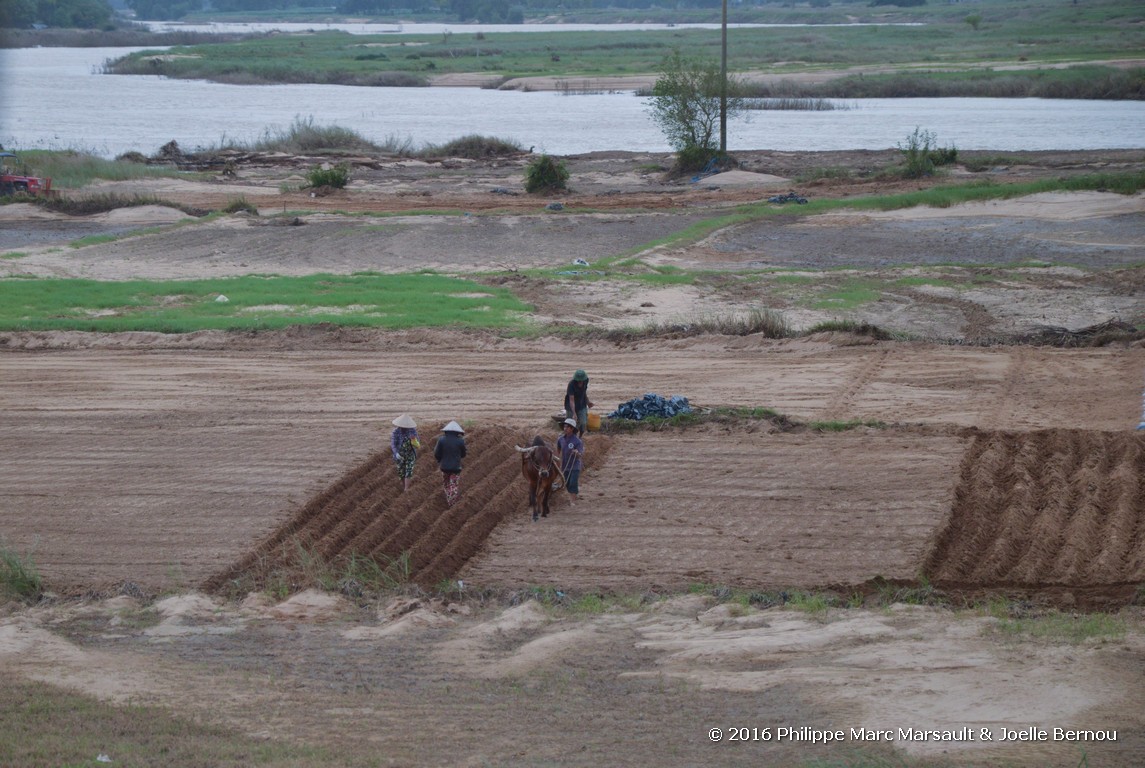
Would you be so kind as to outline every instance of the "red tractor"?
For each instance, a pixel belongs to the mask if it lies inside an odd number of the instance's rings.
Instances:
[[[19,194],[50,197],[54,195],[51,185],[51,179],[25,175],[16,171],[27,169],[15,167],[15,160],[17,156],[13,153],[0,150],[0,196]],[[13,166],[8,165],[8,158],[13,158]]]

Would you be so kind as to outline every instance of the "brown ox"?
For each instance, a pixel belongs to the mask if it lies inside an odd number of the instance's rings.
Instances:
[[[553,490],[560,487],[561,474],[553,453],[542,437],[536,435],[530,447],[515,446],[517,451],[522,454],[522,475],[529,484],[529,503],[534,523],[539,517],[547,517],[550,511],[549,506],[550,497]]]

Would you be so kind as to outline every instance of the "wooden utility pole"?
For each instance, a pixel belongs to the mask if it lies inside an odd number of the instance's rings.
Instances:
[[[727,147],[726,105],[727,97],[727,0],[722,0],[721,47],[721,73],[720,96],[720,151],[721,157],[726,155]]]

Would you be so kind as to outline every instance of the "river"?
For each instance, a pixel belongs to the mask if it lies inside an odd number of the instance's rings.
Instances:
[[[287,129],[297,119],[347,128],[374,142],[407,142],[416,148],[474,134],[496,137],[556,156],[607,150],[665,152],[671,149],[646,111],[646,101],[629,92],[564,95],[552,92],[497,91],[474,88],[379,88],[321,85],[234,85],[146,76],[103,75],[97,72],[103,62],[138,48],[36,48],[0,50],[0,144],[10,149],[75,149],[110,158],[130,150],[151,154],[173,139],[185,150],[207,149],[231,142],[246,143]],[[831,150],[895,148],[917,127],[933,133],[939,146],[970,150],[1043,150],[1145,148],[1145,102],[967,98],[925,99],[872,99],[841,102],[835,111],[759,111],[728,124],[728,150]]]

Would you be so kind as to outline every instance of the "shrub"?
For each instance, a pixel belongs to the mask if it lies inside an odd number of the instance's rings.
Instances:
[[[530,193],[542,191],[563,190],[567,188],[566,184],[570,174],[563,162],[557,160],[547,155],[543,154],[527,166],[525,176],[525,190]]]
[[[258,208],[244,198],[240,197],[229,201],[222,211],[226,213],[231,213],[246,212],[255,215],[259,215]]]
[[[474,134],[459,138],[442,145],[435,145],[426,147],[422,154],[427,157],[457,157],[476,160],[481,159],[519,154],[522,150],[520,146],[514,142],[493,137],[488,137]]]
[[[916,127],[913,133],[906,138],[906,142],[898,144],[898,149],[903,153],[905,161],[904,178],[919,178],[932,175],[938,166],[954,163],[957,159],[957,151],[954,147],[946,148],[940,148],[935,145],[935,133]]]
[[[310,170],[306,175],[308,187],[328,187],[338,189],[344,188],[349,181],[350,171],[348,164],[341,163],[331,167],[317,167]]]
[[[123,162],[143,164],[147,164],[147,157],[140,152],[136,151],[130,151],[121,154],[114,159],[118,162]]]
[[[712,159],[719,154],[719,149],[701,146],[687,146],[677,151],[676,161],[672,170],[672,175],[680,175],[694,173],[702,171]]]

